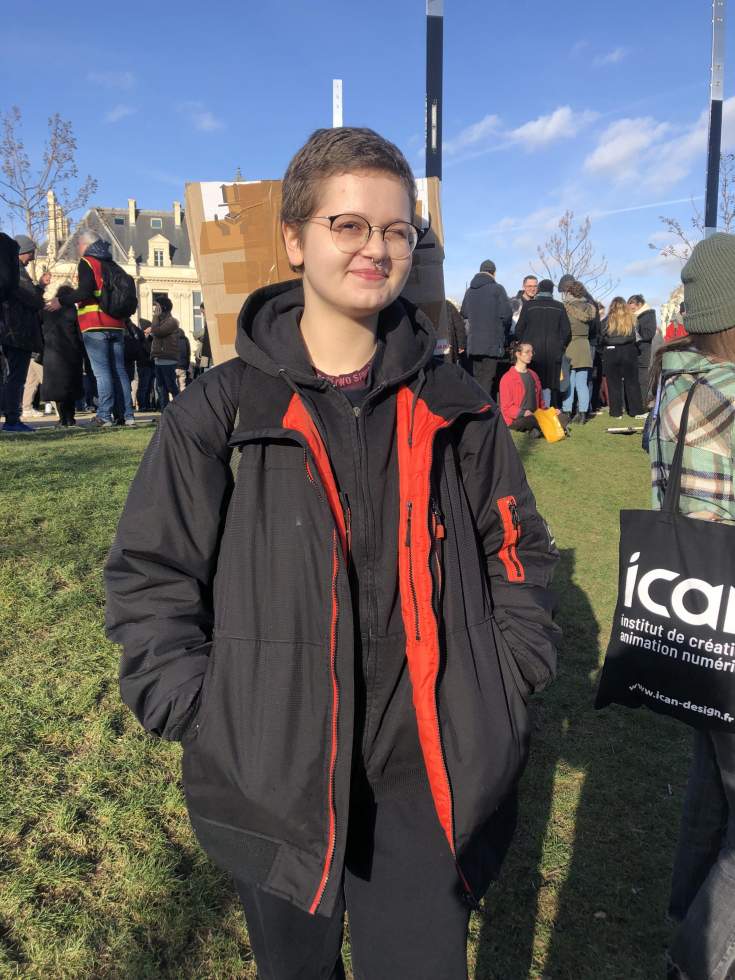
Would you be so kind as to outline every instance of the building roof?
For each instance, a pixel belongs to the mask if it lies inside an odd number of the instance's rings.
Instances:
[[[135,226],[130,225],[128,209],[94,207],[87,212],[75,228],[74,232],[61,246],[58,253],[58,260],[75,262],[77,258],[75,243],[76,236],[82,229],[91,229],[103,239],[110,241],[114,260],[121,264],[128,262],[128,253],[131,245],[137,262],[145,262],[148,258],[148,243],[151,238],[160,235],[168,239],[172,266],[188,266],[192,257],[183,208],[181,212],[181,222],[178,228],[175,224],[173,211],[136,210]],[[151,218],[160,221],[160,227],[152,227]]]

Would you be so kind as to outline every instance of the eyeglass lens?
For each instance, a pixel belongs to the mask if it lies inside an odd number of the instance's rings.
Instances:
[[[355,252],[365,245],[370,236],[370,224],[360,215],[344,214],[334,219],[331,229],[334,242],[339,249],[346,253]],[[391,258],[399,259],[408,257],[415,249],[418,239],[418,235],[415,227],[407,222],[397,221],[386,227],[383,234],[387,252]]]

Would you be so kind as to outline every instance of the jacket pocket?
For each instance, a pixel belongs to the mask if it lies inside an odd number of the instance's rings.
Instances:
[[[181,738],[182,743],[191,741],[197,738],[203,726],[210,700],[209,695],[212,685],[215,668],[216,644],[213,640],[210,647],[209,659],[198,698],[197,706],[190,722],[184,731]]]

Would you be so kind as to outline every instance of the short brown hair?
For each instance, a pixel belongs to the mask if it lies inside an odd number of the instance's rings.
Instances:
[[[291,160],[282,182],[281,220],[288,225],[296,226],[301,225],[312,216],[318,205],[320,186],[325,179],[339,174],[374,171],[392,175],[403,183],[408,194],[412,220],[415,212],[417,196],[415,180],[409,165],[402,152],[393,144],[369,128],[342,127],[316,130]]]

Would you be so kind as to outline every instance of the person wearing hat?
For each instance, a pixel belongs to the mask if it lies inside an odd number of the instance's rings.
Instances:
[[[543,279],[538,284],[538,290],[534,298],[524,304],[516,327],[515,338],[518,342],[530,344],[533,349],[533,357],[530,367],[538,376],[541,382],[544,403],[548,406],[559,407],[560,378],[563,354],[571,338],[571,325],[565,306],[553,298],[554,285],[550,279]]]
[[[650,442],[653,508],[660,509],[676,446],[683,406],[692,385],[698,382],[692,401],[683,459],[679,511],[693,518],[735,524],[735,235],[717,233],[697,244],[681,273],[684,290],[684,325],[689,335],[663,345],[655,355],[652,374],[653,391],[660,391],[660,403]],[[680,924],[669,950],[669,977],[720,978],[735,976],[735,852],[735,734],[710,730],[694,730],[694,752],[674,868],[669,913]]]
[[[176,376],[176,367],[179,356],[179,324],[177,319],[172,316],[172,303],[168,296],[162,295],[157,300],[153,307],[154,316],[150,327],[145,330],[146,335],[152,336],[151,357],[155,366],[155,376],[159,399],[160,409],[162,412],[167,404],[177,396],[179,392]]]
[[[19,248],[19,283],[3,305],[2,317],[0,321],[0,339],[9,369],[8,377],[3,389],[2,409],[5,419],[2,431],[23,434],[33,433],[35,429],[21,421],[23,392],[33,354],[41,354],[43,346],[41,326],[41,312],[44,306],[43,293],[51,278],[48,271],[41,276],[38,285],[34,284],[27,270],[27,266],[35,257],[36,243],[27,235],[17,235],[15,240]]]
[[[471,365],[471,373],[489,395],[496,396],[498,380],[497,375],[499,363],[505,356],[512,319],[512,309],[504,287],[495,281],[496,265],[491,259],[481,262],[479,273],[474,276],[465,294],[460,313],[468,322],[468,353]]]

